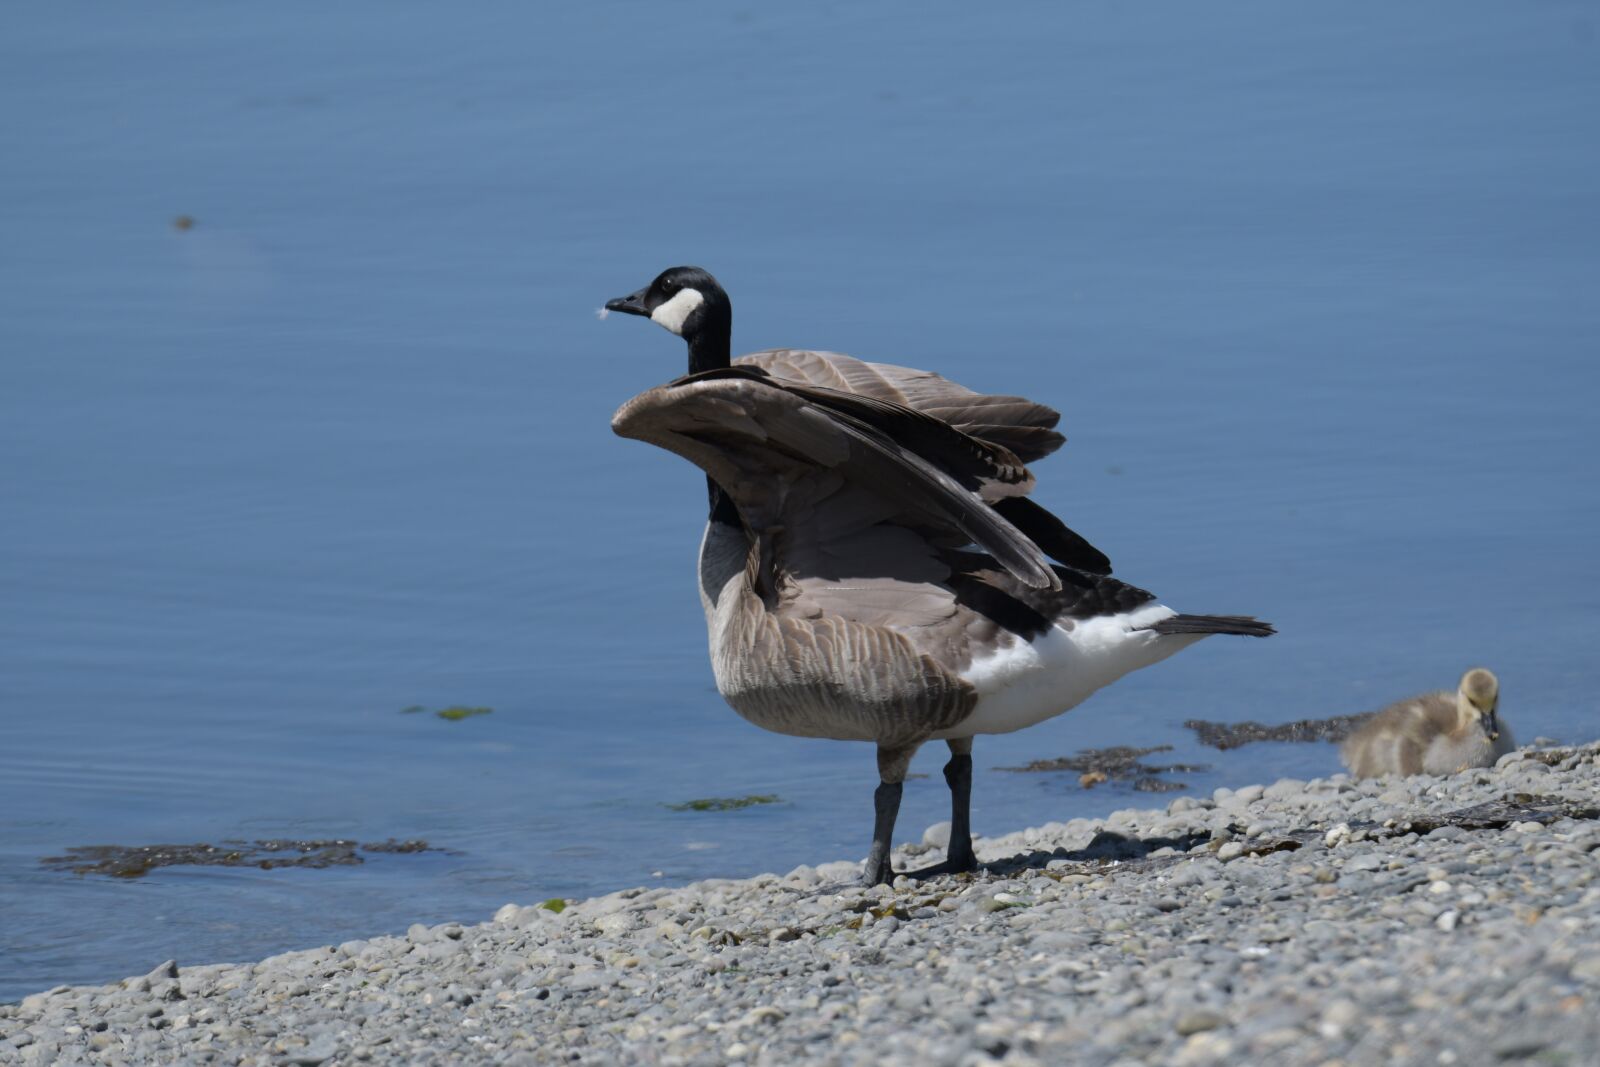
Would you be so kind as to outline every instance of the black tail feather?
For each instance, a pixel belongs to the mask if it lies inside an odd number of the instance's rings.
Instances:
[[[1066,526],[1059,518],[1027,497],[1007,497],[990,505],[1047,554],[1058,562],[1091,574],[1110,575],[1113,567],[1108,557],[1080,535]]]
[[[1271,624],[1250,616],[1178,614],[1151,625],[1147,629],[1164,635],[1187,634],[1227,634],[1256,637],[1267,637],[1277,632]]]

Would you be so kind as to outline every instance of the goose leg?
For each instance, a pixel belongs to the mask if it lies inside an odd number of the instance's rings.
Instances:
[[[875,821],[872,844],[865,867],[864,883],[868,885],[885,884],[894,878],[890,856],[893,830],[901,801],[904,780],[912,756],[918,746],[914,744],[900,747],[879,746],[877,756],[881,782],[874,794]]]
[[[952,810],[951,827],[945,866],[951,873],[977,870],[977,863],[972,845],[970,827],[970,800],[972,780],[972,738],[947,740],[952,756],[944,768],[944,776],[951,792]]]
[[[943,771],[951,793],[951,828],[944,861],[918,870],[907,872],[912,878],[925,879],[941,875],[975,871],[978,867],[971,840],[970,821],[970,799],[972,779],[971,738],[947,740],[952,756]]]

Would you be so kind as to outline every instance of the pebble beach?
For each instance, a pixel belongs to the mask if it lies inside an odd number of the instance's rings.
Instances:
[[[178,1063],[243,1065],[461,1062],[627,1064],[1321,1064],[1600,1064],[1600,743],[1576,748],[1520,749],[1490,768],[1439,778],[1286,780],[976,840],[980,872],[861,888],[857,862],[831,862],[743,880],[710,880],[676,888],[633,888],[585,901],[509,903],[481,925],[448,924],[279,955],[256,963],[162,962],[148,973],[98,987],[58,987],[0,1007],[0,1062],[29,1065]],[[897,871],[938,860],[944,826],[896,850]]]

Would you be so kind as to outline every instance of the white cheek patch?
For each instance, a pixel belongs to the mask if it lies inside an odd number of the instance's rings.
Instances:
[[[681,336],[684,323],[691,313],[704,302],[704,297],[698,290],[686,287],[655,309],[650,316],[652,320],[673,333]]]

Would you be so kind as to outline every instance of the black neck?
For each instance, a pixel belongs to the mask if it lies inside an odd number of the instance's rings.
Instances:
[[[688,370],[691,374],[711,370],[725,369],[731,365],[731,311],[724,299],[703,306],[695,329],[688,339]],[[708,520],[736,527],[741,526],[741,518],[730,496],[708,476],[707,481],[709,513]]]
[[[731,316],[708,314],[706,319],[688,340],[688,369],[690,373],[728,368],[731,362]]]

